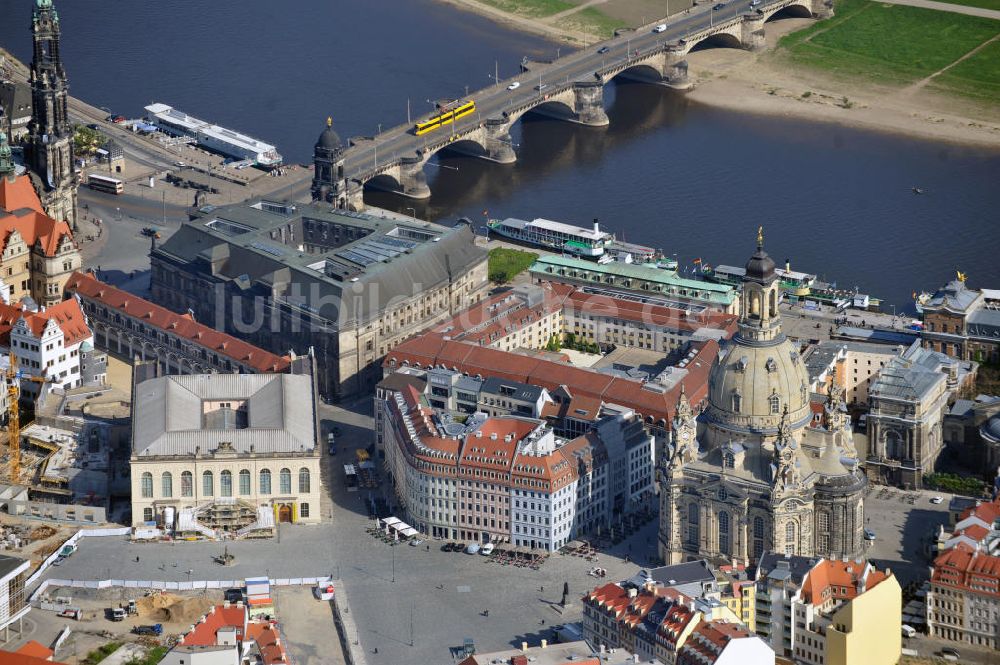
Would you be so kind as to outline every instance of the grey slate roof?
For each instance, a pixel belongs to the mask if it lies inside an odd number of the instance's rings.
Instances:
[[[962,281],[954,279],[936,292],[924,306],[924,310],[931,309],[944,308],[961,312],[966,311],[981,295],[979,291],[970,289]]]
[[[992,309],[984,307],[972,312],[967,318],[967,330],[970,337],[992,338],[1000,342],[1000,310]]]
[[[204,375],[169,376],[144,381],[136,387],[133,420],[133,455],[140,457],[164,455],[193,455],[198,447],[204,455],[216,450],[222,442],[230,442],[237,453],[249,454],[251,445],[256,453],[310,452],[316,445],[311,379],[305,375],[273,374],[208,374]],[[221,400],[246,401],[248,422],[246,429],[208,429],[211,419],[203,419],[203,402]]]
[[[891,397],[909,400],[921,400],[940,382],[948,380],[946,374],[941,371],[943,366],[954,361],[943,354],[922,348],[915,343],[900,356],[892,358],[882,369],[871,385],[869,394],[879,397]]]
[[[448,284],[449,272],[455,279],[486,258],[486,250],[476,244],[472,227],[462,223],[451,228],[425,222],[407,222],[335,209],[322,205],[300,205],[283,212],[264,209],[265,202],[216,207],[201,217],[185,224],[152,253],[183,263],[197,264],[200,270],[244,290],[258,289],[264,295],[277,295],[332,322],[371,318],[392,302],[408,299],[424,290]],[[340,308],[341,293],[348,291],[351,305]],[[340,236],[322,231],[336,226],[346,229]],[[306,252],[305,244],[315,249]]]
[[[627,580],[626,583],[641,587],[648,578],[660,584],[674,587],[678,587],[715,581],[715,575],[706,560],[702,559],[671,565],[663,566],[647,570],[643,570]]]
[[[0,555],[0,579],[2,579],[11,573],[27,561],[24,559],[4,555]]]
[[[542,394],[543,388],[533,385],[502,379],[495,377],[488,377],[483,380],[481,391],[482,394],[491,395],[501,395],[501,388],[513,390],[513,393],[504,395],[520,401],[536,402]]]
[[[780,578],[790,578],[796,585],[800,585],[805,575],[816,563],[820,559],[795,555],[790,555],[774,552],[764,552],[758,565],[755,579],[762,580],[769,577]]]

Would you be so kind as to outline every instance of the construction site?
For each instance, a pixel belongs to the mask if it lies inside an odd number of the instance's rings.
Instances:
[[[0,360],[4,384],[3,418],[6,426],[0,436],[0,510],[12,516],[86,524],[99,524],[109,520],[110,498],[117,486],[127,497],[128,489],[127,453],[123,462],[117,462],[122,444],[127,448],[130,397],[118,389],[105,386],[86,386],[64,391],[24,391],[24,383],[44,384],[44,380],[20,371],[11,356]]]

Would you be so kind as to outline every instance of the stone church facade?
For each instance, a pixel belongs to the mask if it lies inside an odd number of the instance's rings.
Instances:
[[[67,222],[74,231],[77,226],[77,208],[78,180],[74,170],[73,129],[68,116],[68,84],[60,49],[61,31],[59,17],[50,0],[36,0],[32,21],[33,53],[29,82],[32,96],[32,116],[28,126],[26,153],[27,166],[36,177],[35,184],[47,216]]]
[[[842,390],[835,385],[827,398],[820,423],[813,423],[806,368],[797,350],[782,332],[778,304],[780,293],[773,260],[763,251],[763,238],[759,234],[757,252],[751,257],[743,283],[739,330],[710,373],[709,404],[704,412],[696,415],[683,392],[673,422],[671,440],[658,463],[660,494],[659,555],[669,564],[700,558],[751,563],[769,551],[805,556],[854,557],[863,554],[864,494],[866,479],[859,466]]]

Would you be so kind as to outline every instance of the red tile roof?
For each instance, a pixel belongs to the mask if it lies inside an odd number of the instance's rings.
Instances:
[[[213,646],[217,644],[217,634],[219,630],[228,627],[235,627],[237,631],[237,640],[243,640],[247,617],[246,608],[239,605],[215,605],[189,633],[182,637],[179,643],[188,646]]]
[[[0,650],[0,662],[3,665],[66,665],[62,662],[57,662],[31,655],[10,651]]]
[[[30,640],[17,650],[16,653],[23,655],[44,659],[47,661],[51,662],[50,659],[54,656],[54,651],[34,640]]]
[[[725,648],[732,639],[752,637],[747,628],[740,624],[717,621],[701,621],[678,652],[677,659],[678,665],[686,665],[690,663],[697,663],[701,665],[709,665],[716,662]]]
[[[6,178],[0,178],[0,210],[11,212],[21,209],[30,209],[40,213],[44,212],[39,198],[28,176],[22,175],[9,182]]]
[[[178,314],[156,304],[97,280],[93,275],[77,272],[71,276],[66,285],[66,292],[78,294],[83,298],[95,301],[170,334],[190,341],[206,349],[260,372],[282,372],[288,369],[290,362],[288,358],[271,353],[242,340],[194,321],[191,316]]]
[[[247,625],[247,637],[255,641],[263,659],[264,665],[276,665],[288,663],[288,657],[275,626],[268,622],[252,622]]]
[[[37,312],[25,312],[20,304],[10,305],[0,304],[0,345],[9,345],[9,335],[16,322],[23,318],[32,335],[40,337],[49,321],[54,321],[62,330],[64,337],[63,346],[71,346],[94,336],[78,301],[72,298]]]
[[[869,590],[888,577],[886,573],[875,569],[862,560],[861,562],[824,559],[810,570],[803,581],[802,592],[804,601],[816,605],[821,605],[830,600],[839,601],[851,600],[865,591]]]
[[[442,366],[475,375],[493,376],[544,387],[550,391],[564,385],[575,395],[586,396],[630,408],[664,426],[670,421],[679,396],[680,383],[669,390],[656,390],[638,381],[611,376],[591,370],[572,366],[535,357],[444,339],[443,335],[434,332],[416,337],[397,346],[386,356],[384,364],[391,367],[407,364],[422,367]],[[707,377],[718,355],[719,345],[713,340],[693,344],[695,351],[686,364],[688,373],[682,381],[690,401],[695,407],[707,397]]]
[[[954,547],[944,552],[934,560],[931,578],[932,584],[940,585],[979,595],[987,595],[1000,599],[1000,556],[989,555],[974,549],[963,541]]]

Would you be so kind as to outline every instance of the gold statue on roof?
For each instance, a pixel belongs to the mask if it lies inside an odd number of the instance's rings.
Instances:
[[[758,248],[763,248],[763,225],[759,225],[757,233],[757,242]]]
[[[965,283],[967,279],[967,274],[959,270],[956,270],[956,273],[958,281]]]
[[[328,116],[326,123],[328,127],[332,127],[332,116]]]

